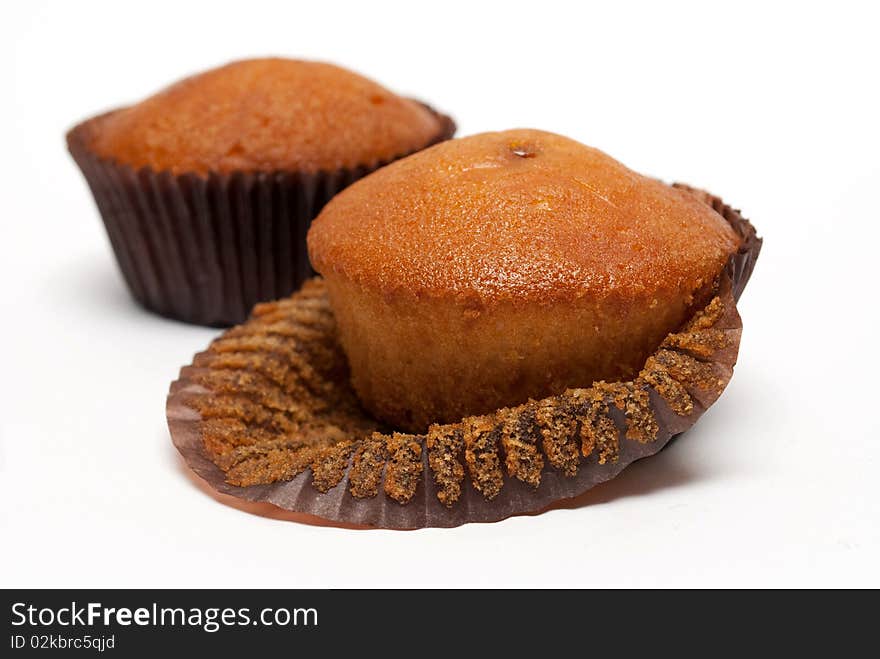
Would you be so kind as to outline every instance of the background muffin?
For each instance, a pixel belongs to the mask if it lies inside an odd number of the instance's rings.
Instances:
[[[133,106],[102,115],[77,126],[68,134],[68,143],[95,196],[126,281],[138,301],[161,314],[198,323],[224,325],[243,320],[255,302],[289,295],[311,272],[306,255],[305,233],[312,218],[335,192],[377,167],[451,136],[455,128],[450,120],[417,102],[400,97],[354,73],[330,64],[273,58],[237,62],[188,78]]]
[[[397,163],[361,181],[328,204],[309,232],[309,251],[316,269],[326,278],[343,345],[351,363],[353,385],[366,407],[381,419],[403,428],[421,431],[431,422],[447,422],[605,379],[631,377],[659,342],[686,319],[690,310],[707,295],[738,241],[728,222],[689,193],[639,175],[599,151],[560,136],[530,129],[474,136],[442,144]]]

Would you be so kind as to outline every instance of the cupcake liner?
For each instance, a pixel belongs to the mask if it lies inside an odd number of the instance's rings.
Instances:
[[[172,440],[190,468],[217,492],[343,523],[398,529],[456,526],[468,522],[497,521],[516,514],[536,512],[561,499],[573,497],[617,475],[632,462],[658,452],[676,435],[690,428],[723,391],[733,372],[742,326],[735,304],[750,276],[762,244],[753,227],[735,211],[707,193],[679,185],[717,210],[743,238],[740,250],[732,256],[719,277],[715,296],[678,331],[668,335],[632,382],[604,382],[450,424],[433,426],[423,435],[411,435],[384,428],[361,409],[349,383],[347,362],[337,339],[335,322],[321,278],[312,279],[292,298],[257,306],[249,321],[224,333],[182,370],[168,394],[167,414]]]
[[[309,225],[327,201],[349,184],[398,158],[335,171],[321,171],[313,174],[289,172],[210,174],[174,174],[145,167],[137,170],[111,159],[99,157],[89,149],[91,137],[107,113],[75,126],[67,135],[68,148],[91,189],[124,278],[134,298],[145,308],[167,317],[203,325],[226,326],[244,321],[254,304],[287,296],[314,274],[307,257],[306,236]],[[452,137],[456,128],[451,119],[428,108],[441,120],[442,130],[426,147]]]

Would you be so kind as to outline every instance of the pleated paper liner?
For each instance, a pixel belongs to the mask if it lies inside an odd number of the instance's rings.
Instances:
[[[75,126],[67,135],[68,149],[83,173],[95,199],[122,274],[133,297],[146,308],[164,316],[202,325],[227,326],[244,321],[255,303],[288,296],[313,274],[307,255],[306,234],[312,220],[330,198],[355,181],[389,162],[381,160],[352,169],[312,173],[289,172],[174,175],[146,167],[138,169],[98,156],[89,149],[90,139],[108,113]],[[456,124],[448,117],[428,108],[440,120],[441,130],[423,149],[453,136]]]
[[[224,333],[182,370],[168,396],[167,413],[172,439],[188,465],[216,491],[249,501],[261,502],[339,522],[397,529],[456,526],[468,522],[498,521],[512,515],[540,511],[557,500],[573,497],[617,475],[633,461],[655,454],[674,436],[690,428],[725,389],[736,361],[742,325],[735,304],[750,275],[761,246],[753,227],[735,211],[711,195],[685,187],[723,215],[742,237],[742,248],[732,256],[719,279],[715,296],[678,331],[667,336],[633,382],[601,383],[452,424],[431,427],[425,435],[408,435],[384,428],[361,409],[349,382],[346,358],[337,341],[335,322],[322,279],[312,279],[290,299],[257,306],[249,321]]]

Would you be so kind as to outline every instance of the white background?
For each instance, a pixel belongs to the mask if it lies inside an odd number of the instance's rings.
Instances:
[[[705,3],[498,3],[238,2],[4,3],[0,23],[2,212],[0,410],[0,585],[161,586],[532,586],[880,586],[880,424],[878,420],[877,271],[880,171],[877,16],[867,3],[734,3],[722,10]],[[157,318],[134,305],[123,286],[90,194],[64,147],[64,131],[87,116],[143,97],[182,76],[239,57],[270,54],[330,60],[371,76],[392,89],[430,102],[457,118],[461,134],[523,126],[553,130],[603,149],[636,170],[708,188],[744,210],[765,238],[764,251],[740,308],[746,325],[737,370],[728,391],[693,430],[660,455],[637,464],[567,507],[493,524],[404,532],[337,529],[262,506],[216,497],[186,471],[169,440],[163,409],[168,384],[217,332]]]

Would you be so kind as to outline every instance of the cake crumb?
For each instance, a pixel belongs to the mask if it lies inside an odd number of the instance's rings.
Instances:
[[[578,472],[580,447],[578,441],[577,420],[567,407],[562,396],[543,399],[535,404],[535,420],[540,430],[543,452],[552,466],[571,478]]]
[[[701,361],[687,354],[667,349],[660,349],[654,355],[655,360],[666,369],[670,376],[686,387],[693,387],[717,394],[722,392],[726,381],[718,375],[713,364]]]
[[[422,478],[422,461],[421,457],[423,436],[419,436],[394,432],[392,436],[387,438],[386,443],[387,452],[390,457],[387,467],[384,488],[385,493],[393,499],[402,504],[408,503],[416,493],[417,487]]]
[[[438,488],[437,495],[438,500],[444,505],[450,507],[458,500],[461,494],[461,486],[465,473],[465,469],[458,457],[462,453],[464,445],[463,432],[460,428],[450,426],[432,425],[428,430],[426,441],[430,466],[434,481]]]
[[[310,464],[313,474],[312,486],[321,493],[326,492],[340,483],[344,477],[353,448],[353,441],[341,441],[332,446],[314,451],[314,456]]]
[[[709,359],[718,351],[728,347],[731,342],[730,338],[724,330],[716,329],[705,329],[669,334],[663,343],[663,347],[672,348],[684,351],[699,359]]]
[[[505,456],[505,464],[508,474],[535,488],[539,486],[544,465],[544,460],[537,445],[539,435],[536,431],[535,414],[533,405],[525,405],[511,410],[507,409],[499,411],[498,416],[501,421],[501,443]]]
[[[570,407],[579,423],[579,433],[581,441],[581,452],[584,457],[588,457],[594,454],[598,463],[602,465],[617,462],[619,455],[619,430],[613,419],[609,415],[604,391],[596,387],[585,389],[570,390],[565,393],[571,400]]]
[[[365,498],[377,496],[382,478],[387,456],[385,437],[379,433],[374,433],[368,438],[363,440],[355,452],[352,466],[349,477],[350,491],[355,498]]]
[[[308,468],[313,458],[314,449],[304,447],[298,443],[292,442],[287,445],[281,445],[269,448],[261,446],[247,447],[246,451],[239,450],[236,456],[238,461],[226,471],[226,481],[230,484],[243,487],[258,484],[275,482],[281,480],[290,480]]]
[[[659,431],[659,427],[650,404],[650,398],[644,382],[638,379],[634,382],[613,383],[605,385],[614,405],[625,413],[626,425],[625,438],[643,443],[647,443],[655,440]]]
[[[474,487],[487,499],[491,500],[499,494],[504,484],[504,480],[498,448],[501,433],[500,424],[491,416],[469,417],[462,422],[464,427],[465,459]]]
[[[689,416],[693,411],[693,401],[686,389],[682,384],[672,377],[667,370],[654,356],[647,358],[645,368],[640,372],[640,377],[653,387],[661,397],[678,416]]]

